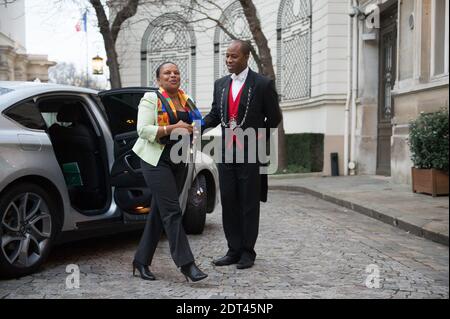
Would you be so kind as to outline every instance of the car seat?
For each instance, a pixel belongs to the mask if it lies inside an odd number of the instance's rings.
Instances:
[[[68,186],[72,202],[79,208],[84,209],[98,208],[101,197],[100,178],[98,168],[100,161],[97,142],[97,137],[90,127],[82,122],[82,112],[80,105],[72,104],[67,104],[60,109],[57,115],[57,121],[61,123],[72,123],[68,126],[63,126],[57,123],[53,124],[49,129],[49,133],[58,161],[61,166],[68,163],[77,163],[80,173],[82,186]]]

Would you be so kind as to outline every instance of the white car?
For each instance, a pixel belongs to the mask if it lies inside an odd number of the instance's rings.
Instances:
[[[99,92],[88,89],[66,86],[28,82],[0,82],[0,277],[12,277],[25,275],[36,271],[46,258],[52,245],[64,241],[142,227],[150,210],[151,194],[144,181],[137,156],[131,150],[137,137],[136,124],[138,104],[144,93],[155,89],[149,88],[128,88]],[[188,165],[187,178],[180,196],[180,201],[184,215],[184,225],[187,233],[198,234],[203,232],[206,214],[213,212],[218,202],[218,174],[216,165],[210,157],[201,154],[202,162]]]

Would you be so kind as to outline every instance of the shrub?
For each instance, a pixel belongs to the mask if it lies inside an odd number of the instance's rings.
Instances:
[[[294,134],[286,135],[287,161],[288,166],[296,167],[302,167],[301,172],[321,172],[323,169],[324,145],[324,134],[304,133],[300,134]]]
[[[447,109],[443,109],[433,113],[426,113],[422,112],[417,118],[417,119],[410,122],[409,127],[410,131],[409,136],[409,143],[411,154],[411,158],[416,168],[428,169],[433,168],[448,172],[449,168],[449,130],[448,126],[449,118],[448,119],[449,114]]]

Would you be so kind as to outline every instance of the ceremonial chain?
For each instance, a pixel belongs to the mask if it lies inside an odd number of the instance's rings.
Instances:
[[[233,130],[237,128],[241,128],[245,123],[249,108],[250,101],[252,90],[251,86],[249,89],[247,100],[246,108],[244,116],[240,124],[235,126],[236,127],[232,128]],[[224,96],[225,88],[223,88],[221,96],[220,110],[221,112],[221,122],[222,126],[227,127],[229,127],[231,122],[225,123],[224,117],[223,104],[223,100]]]

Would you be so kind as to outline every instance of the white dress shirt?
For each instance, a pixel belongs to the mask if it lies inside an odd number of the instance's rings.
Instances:
[[[231,75],[232,80],[232,89],[233,101],[236,100],[237,97],[241,89],[245,83],[249,71],[249,67],[246,68],[246,69],[239,74],[238,75],[234,74]]]

